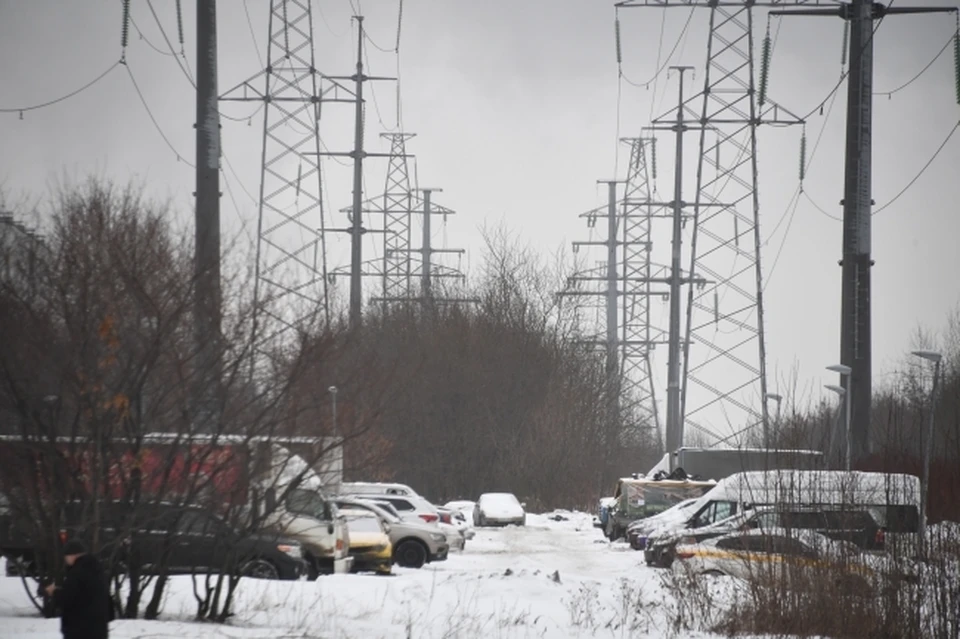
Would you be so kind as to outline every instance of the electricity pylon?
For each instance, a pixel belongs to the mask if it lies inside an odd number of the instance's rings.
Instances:
[[[287,329],[302,330],[315,323],[319,315],[329,323],[329,307],[322,177],[320,169],[321,144],[319,129],[322,102],[353,102],[354,96],[351,90],[317,71],[314,55],[311,0],[270,0],[266,68],[222,95],[221,101],[258,101],[263,103],[263,125],[258,212],[254,299],[254,344],[259,345]],[[258,332],[260,317],[266,313],[280,324],[277,332],[262,337]]]
[[[361,214],[383,215],[383,228],[376,231],[383,233],[383,255],[381,259],[368,260],[363,263],[360,273],[363,278],[374,277],[380,279],[382,294],[370,300],[384,304],[419,302],[425,304],[458,302],[470,300],[437,296],[433,288],[433,280],[451,279],[464,280],[464,274],[459,270],[434,261],[433,256],[441,254],[465,254],[464,249],[434,248],[432,241],[432,217],[440,215],[445,219],[456,212],[448,208],[432,202],[432,193],[442,189],[420,189],[411,184],[406,141],[416,136],[412,133],[395,132],[380,134],[391,142],[384,192],[361,203]],[[413,220],[414,215],[422,215],[422,237],[420,247],[415,249],[412,242]],[[348,275],[346,268],[333,269],[332,276]],[[414,274],[420,276],[419,294],[413,285]],[[341,212],[350,213],[353,207],[345,207]]]
[[[683,445],[683,428],[687,425],[712,434],[722,429],[730,434],[718,439],[719,444],[761,425],[766,440],[768,426],[765,340],[764,336],[757,166],[757,127],[763,123],[796,124],[802,121],[768,99],[765,110],[758,106],[753,51],[753,8],[757,6],[782,6],[784,1],[724,0],[629,0],[616,7],[641,7],[704,6],[710,13],[703,91],[684,100],[680,110],[691,113],[699,131],[696,184],[688,251],[690,284],[686,294],[679,415],[680,429],[679,445]],[[657,119],[656,124],[674,123],[673,116]]]
[[[662,285],[666,280],[662,269],[651,262],[652,239],[651,219],[659,214],[659,208],[651,204],[651,179],[648,152],[653,148],[649,138],[631,138],[622,141],[630,144],[631,151],[623,199],[617,199],[617,180],[601,181],[608,186],[608,203],[581,215],[592,229],[599,218],[606,221],[606,236],[603,240],[573,242],[575,253],[585,247],[604,247],[607,255],[597,265],[580,271],[569,278],[566,289],[559,295],[603,299],[604,332],[589,337],[584,341],[604,349],[606,360],[608,410],[612,416],[624,416],[636,426],[649,428],[659,433],[659,421],[651,353],[655,345],[665,343],[664,332],[650,323],[650,297],[667,294]]]

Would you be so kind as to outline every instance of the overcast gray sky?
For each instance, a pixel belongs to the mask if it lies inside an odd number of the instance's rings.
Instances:
[[[407,150],[416,154],[420,184],[445,189],[436,199],[459,213],[437,231],[437,239],[479,254],[479,226],[502,222],[544,254],[589,236],[579,213],[605,202],[595,180],[613,176],[617,136],[635,136],[651,116],[667,111],[676,93],[676,78],[662,74],[645,89],[623,82],[619,110],[613,2],[595,0],[459,1],[405,0],[400,48],[404,129],[418,134]],[[786,207],[798,183],[800,129],[760,130],[760,192],[770,388],[797,363],[801,382],[817,397],[822,384],[835,381],[822,368],[838,359],[841,225],[803,198],[792,216]],[[176,157],[154,128],[126,73],[118,67],[94,87],[59,105],[23,114],[0,114],[0,182],[9,197],[41,193],[63,173],[78,178],[95,171],[119,181],[144,180],[151,195],[171,198],[186,223],[192,212],[193,171]],[[902,361],[917,326],[939,329],[960,300],[960,260],[957,256],[960,146],[958,133],[908,192],[873,218],[875,385]],[[32,104],[63,95],[98,75],[120,57],[121,1],[0,0],[0,109]],[[959,119],[950,47],[925,73],[897,94],[875,98],[874,199],[882,207],[916,176]],[[832,18],[786,18],[769,22],[776,37],[767,95],[797,114],[814,109],[835,85],[841,72],[842,21]],[[193,159],[194,92],[172,56],[160,54],[168,48],[145,0],[132,0],[132,16],[146,40],[132,29],[126,58],[164,135],[183,157]],[[708,11],[698,10],[680,38],[690,10],[621,9],[623,73],[639,85],[655,75],[657,58],[698,67],[689,92],[702,84]],[[889,91],[913,78],[942,48],[957,28],[953,15],[888,17],[876,34],[876,92]],[[220,0],[218,25],[221,92],[255,74],[266,42],[267,0]],[[824,131],[804,187],[811,200],[838,219],[842,194],[844,86],[829,118],[814,113],[807,123],[808,149]],[[352,74],[355,39],[349,0],[314,2],[317,66],[327,74]],[[223,147],[247,192],[258,192],[261,122],[256,116],[251,123],[223,120]],[[362,7],[371,39],[392,50],[397,34],[397,0],[367,0]],[[397,126],[393,86],[380,84],[367,114],[369,148],[386,152],[376,133]],[[224,195],[222,218],[229,233],[255,230],[256,206],[228,172],[236,203]],[[323,134],[328,146],[345,150],[353,133],[349,107],[324,106]],[[327,162],[329,205],[335,211],[350,203],[349,169]],[[173,0],[154,0],[153,6],[175,49],[179,50]],[[195,67],[195,2],[183,0],[186,58]],[[369,47],[369,74],[395,74],[396,56]],[[385,162],[371,159],[365,176],[369,191],[382,189]],[[758,51],[768,17],[757,9],[755,35]],[[222,112],[240,117],[254,110],[250,105],[228,104]],[[333,262],[344,261],[346,245],[341,239],[330,246]],[[661,167],[659,188],[669,193],[671,174]],[[243,6],[251,15],[253,36]]]

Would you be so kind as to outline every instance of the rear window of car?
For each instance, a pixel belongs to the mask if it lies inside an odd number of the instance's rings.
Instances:
[[[384,500],[392,504],[398,511],[412,511],[416,510],[415,506],[409,501],[404,499],[398,498],[389,497]]]

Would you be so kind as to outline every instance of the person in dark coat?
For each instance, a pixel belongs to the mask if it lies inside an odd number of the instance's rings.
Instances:
[[[84,545],[78,540],[70,540],[64,544],[63,553],[67,568],[62,586],[50,585],[46,587],[46,593],[54,599],[61,612],[61,631],[64,639],[108,639],[108,623],[111,617],[112,604],[107,581],[100,563],[95,556],[88,554]]]

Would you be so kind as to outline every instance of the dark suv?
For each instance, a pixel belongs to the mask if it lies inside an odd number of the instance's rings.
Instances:
[[[649,541],[644,551],[645,562],[649,565],[669,567],[674,559],[674,550],[678,542],[693,544],[725,535],[738,530],[765,529],[811,530],[834,540],[852,542],[863,550],[872,551],[883,550],[885,546],[885,531],[868,511],[835,508],[799,507],[759,507],[747,510],[703,528],[684,528],[667,532]]]
[[[221,569],[228,559],[228,553],[235,553],[237,567],[244,576],[259,578],[295,580],[307,572],[300,544],[270,532],[248,533],[239,531],[222,518],[202,508],[164,503],[141,504],[125,512],[117,503],[107,503],[101,509],[98,539],[101,557],[113,567],[137,567],[141,573],[152,574],[163,565],[167,574],[187,574],[215,572]],[[94,531],[88,526],[90,505],[71,501],[61,511],[62,528],[59,535],[61,543],[70,538],[92,541]],[[37,547],[20,549],[4,548],[0,550],[23,563],[30,573],[36,572],[35,554],[43,554]]]

